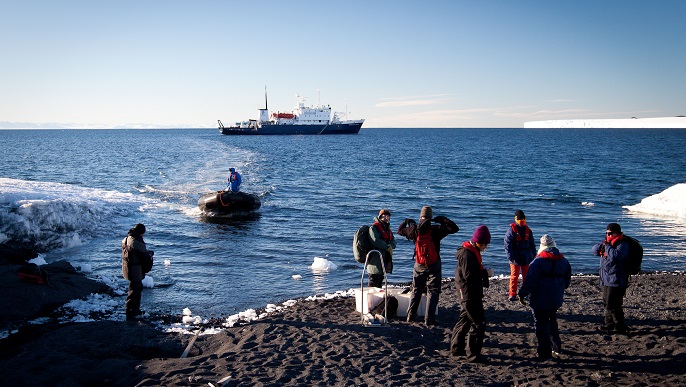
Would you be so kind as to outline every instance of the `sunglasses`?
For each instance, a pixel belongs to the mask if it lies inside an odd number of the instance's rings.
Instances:
[[[609,231],[605,233],[607,234],[605,235],[610,236],[614,234],[614,233],[610,231]]]

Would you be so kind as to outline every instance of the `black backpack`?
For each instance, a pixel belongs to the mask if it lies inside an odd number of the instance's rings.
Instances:
[[[642,260],[643,256],[643,248],[639,241],[634,238],[624,235],[624,240],[627,242],[629,249],[627,260],[625,264],[625,271],[627,275],[635,275],[639,273],[641,269]]]
[[[369,252],[374,249],[369,237],[369,225],[363,225],[356,231],[354,235],[352,248],[355,260],[360,263],[365,263],[366,257]]]
[[[28,263],[18,268],[18,275],[21,280],[27,282],[38,284],[48,284],[48,273],[37,265],[32,263]]]

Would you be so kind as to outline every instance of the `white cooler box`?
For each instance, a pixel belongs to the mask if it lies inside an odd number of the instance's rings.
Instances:
[[[366,287],[363,290],[359,288],[355,289],[356,311],[366,314],[369,310],[384,300],[384,291],[382,288]],[[388,288],[388,294],[395,297],[398,301],[397,317],[406,317],[410,301],[411,295],[410,293],[402,294],[403,289],[397,288]],[[426,309],[426,295],[422,294],[417,313],[418,316],[424,316]],[[436,308],[436,316],[438,313],[438,308]]]

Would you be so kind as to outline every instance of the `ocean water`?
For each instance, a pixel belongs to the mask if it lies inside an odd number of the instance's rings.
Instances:
[[[77,267],[90,267],[93,275],[125,287],[120,271],[120,242],[133,223],[147,224],[146,243],[155,253],[154,287],[143,291],[143,309],[178,314],[187,306],[197,315],[222,316],[294,298],[360,287],[362,268],[352,258],[351,244],[354,231],[363,223],[369,224],[380,208],[390,208],[393,230],[406,217],[417,219],[422,205],[432,205],[435,215],[445,215],[457,223],[461,231],[442,240],[443,277],[453,277],[456,249],[480,223],[489,225],[493,238],[483,262],[501,276],[510,273],[501,242],[517,208],[524,210],[535,237],[550,233],[577,273],[596,274],[599,260],[590,254],[591,246],[602,239],[607,222],[619,222],[627,234],[637,237],[645,246],[644,270],[683,270],[686,259],[686,220],[682,217],[641,215],[622,209],[686,180],[686,130],[398,129],[363,129],[359,135],[325,136],[222,136],[215,130],[41,130],[1,131],[0,180],[0,242],[9,241],[38,249],[47,262],[65,259]],[[263,204],[258,214],[238,217],[205,217],[195,205],[202,194],[224,188],[228,171],[233,165],[243,176],[242,190],[260,195]],[[400,238],[389,283],[411,282],[413,245]],[[327,271],[310,269],[315,258],[323,258],[332,267]]]

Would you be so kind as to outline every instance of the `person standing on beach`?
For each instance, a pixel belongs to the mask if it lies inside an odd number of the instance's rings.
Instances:
[[[147,250],[143,237],[146,231],[146,227],[142,224],[138,222],[133,228],[128,231],[128,235],[122,241],[122,273],[124,278],[129,281],[129,288],[126,300],[126,320],[132,320],[145,313],[140,308],[143,285],[142,282],[146,273],[152,269],[154,251]]]
[[[237,170],[233,167],[229,169],[230,173],[227,180],[228,180],[227,186],[225,189],[225,191],[236,193],[240,191],[240,186],[242,182],[242,178],[240,174],[236,171]]]
[[[415,243],[413,276],[411,296],[407,314],[407,322],[414,322],[422,295],[426,290],[428,298],[428,309],[425,316],[425,322],[426,326],[438,325],[435,316],[441,290],[442,274],[442,266],[440,258],[440,241],[448,235],[458,233],[459,228],[453,221],[443,216],[433,217],[432,208],[428,206],[423,206],[420,212],[420,221],[419,225],[412,219],[407,218],[399,225],[397,233]],[[428,241],[432,256],[435,261],[427,263],[417,254],[418,246],[424,245],[424,241]]]
[[[615,332],[621,334],[627,334],[627,327],[624,320],[623,301],[628,285],[628,275],[626,274],[625,265],[628,257],[629,249],[629,245],[625,240],[619,224],[615,223],[607,224],[605,240],[595,245],[592,249],[594,255],[600,256],[600,268],[599,273],[605,311],[604,322],[600,328],[603,332],[611,333]]]
[[[518,300],[517,296],[518,280],[521,271],[523,282],[526,278],[529,266],[536,255],[536,246],[532,232],[526,222],[526,217],[523,211],[518,209],[514,215],[514,222],[510,224],[510,227],[506,233],[504,240],[504,246],[510,265],[509,300],[514,302]]]
[[[370,241],[373,247],[381,252],[383,261],[383,267],[380,257],[376,254],[370,254],[368,265],[369,280],[368,287],[382,287],[384,280],[384,267],[386,273],[391,274],[393,269],[392,255],[393,251],[396,247],[396,242],[390,227],[390,220],[391,214],[388,209],[381,209],[378,214],[374,219],[374,223],[369,228],[369,235]]]
[[[523,282],[522,286],[518,293],[520,302],[526,306],[526,297],[530,295],[530,304],[533,313],[537,343],[537,355],[540,360],[546,360],[551,358],[553,353],[559,354],[561,350],[561,342],[556,315],[558,309],[562,306],[565,289],[571,285],[571,267],[567,259],[559,251],[553,238],[546,234],[541,237],[538,254],[530,265],[527,277]]]
[[[486,325],[483,301],[484,294],[483,288],[489,288],[489,274],[482,263],[482,254],[487,248],[491,240],[491,235],[487,225],[480,225],[476,229],[471,239],[464,242],[461,247],[457,250],[456,257],[458,261],[455,273],[455,282],[461,311],[459,319],[453,330],[450,345],[451,356],[468,356],[467,361],[471,363],[485,363],[489,360],[481,354],[485,333]]]

